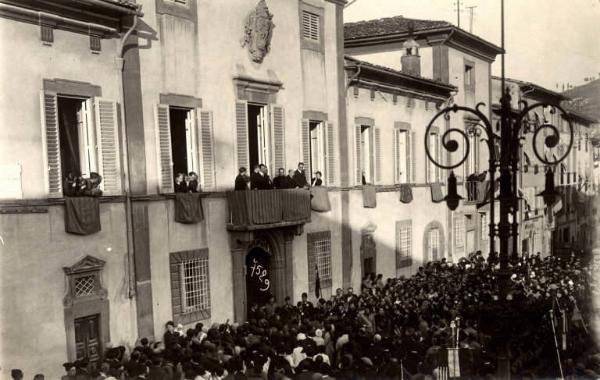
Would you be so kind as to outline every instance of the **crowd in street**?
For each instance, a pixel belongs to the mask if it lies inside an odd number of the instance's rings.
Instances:
[[[411,277],[383,280],[382,276],[366,276],[358,293],[351,288],[336,290],[329,300],[321,298],[313,305],[305,292],[294,306],[288,296],[283,305],[276,305],[273,297],[266,305],[255,305],[248,311],[248,321],[242,324],[218,323],[206,327],[201,322],[186,330],[170,321],[162,338],[152,343],[143,337],[130,352],[124,347],[109,347],[96,368],[85,360],[65,364],[65,380],[104,379],[323,379],[409,379],[448,378],[448,348],[457,348],[461,378],[495,378],[498,354],[508,345],[513,378],[557,378],[562,370],[566,378],[600,378],[600,352],[594,341],[587,321],[589,306],[584,300],[592,298],[593,285],[589,282],[591,271],[577,256],[566,258],[533,256],[512,260],[510,267],[509,291],[504,293],[500,287],[498,256],[492,255],[485,259],[479,252],[452,264],[444,260],[427,263]],[[508,328],[498,329],[500,315],[508,315]]]

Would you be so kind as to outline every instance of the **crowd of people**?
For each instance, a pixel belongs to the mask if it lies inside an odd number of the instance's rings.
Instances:
[[[572,379],[600,377],[600,354],[587,322],[590,311],[591,292],[596,292],[591,281],[591,269],[576,255],[567,258],[531,256],[511,259],[508,291],[502,291],[497,254],[485,258],[478,252],[453,264],[445,261],[430,262],[419,268],[415,275],[384,280],[382,275],[364,277],[358,294],[351,288],[336,290],[328,300],[321,298],[313,305],[305,292],[297,304],[292,304],[289,297],[279,306],[272,297],[265,305],[253,305],[248,312],[248,321],[242,324],[218,323],[206,327],[201,322],[186,330],[180,325],[168,321],[163,338],[153,342],[142,338],[129,353],[125,347],[108,348],[98,365],[93,368],[87,360],[65,364],[65,380],[108,379],[165,379],[169,380],[230,379],[406,379],[449,378],[448,367],[459,367],[461,378],[484,379],[495,377],[498,357],[503,347],[508,350],[513,378],[556,378],[562,376]],[[458,365],[449,363],[448,351],[458,352]],[[498,319],[500,315],[512,316],[504,326]]]
[[[239,172],[235,180],[235,191],[252,190],[290,189],[299,188],[306,188],[317,186],[322,186],[322,173],[319,171],[315,172],[315,177],[312,178],[309,185],[303,162],[300,162],[295,170],[289,168],[287,175],[284,168],[279,168],[277,176],[272,179],[269,175],[267,166],[263,164],[254,165],[253,171],[249,176],[245,167],[239,168]]]

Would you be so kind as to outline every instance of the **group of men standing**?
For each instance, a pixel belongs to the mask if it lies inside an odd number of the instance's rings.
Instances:
[[[279,168],[277,176],[273,179],[269,176],[267,167],[263,164],[255,165],[252,173],[248,176],[246,167],[241,167],[235,181],[235,191],[241,191],[250,189],[254,190],[287,189],[302,188],[307,188],[311,186],[322,186],[321,172],[317,172],[309,185],[305,171],[303,162],[300,162],[296,170],[290,168],[286,176],[284,168]]]

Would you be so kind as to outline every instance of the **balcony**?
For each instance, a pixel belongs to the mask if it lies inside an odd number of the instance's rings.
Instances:
[[[227,192],[227,197],[230,217],[226,228],[231,231],[249,231],[282,227],[305,224],[311,221],[311,202],[310,191],[301,189],[293,189],[289,190],[260,190]]]
[[[466,181],[465,184],[466,195],[465,201],[464,199],[465,204],[472,204],[481,203],[485,201],[486,193],[489,189],[489,181]]]

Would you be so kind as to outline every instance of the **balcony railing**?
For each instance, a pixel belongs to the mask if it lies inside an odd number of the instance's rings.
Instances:
[[[280,227],[297,225],[310,222],[311,218],[311,202],[310,191],[302,189],[291,189],[289,190],[267,190],[235,191],[227,193],[230,218],[226,228],[230,230],[246,231]]]

